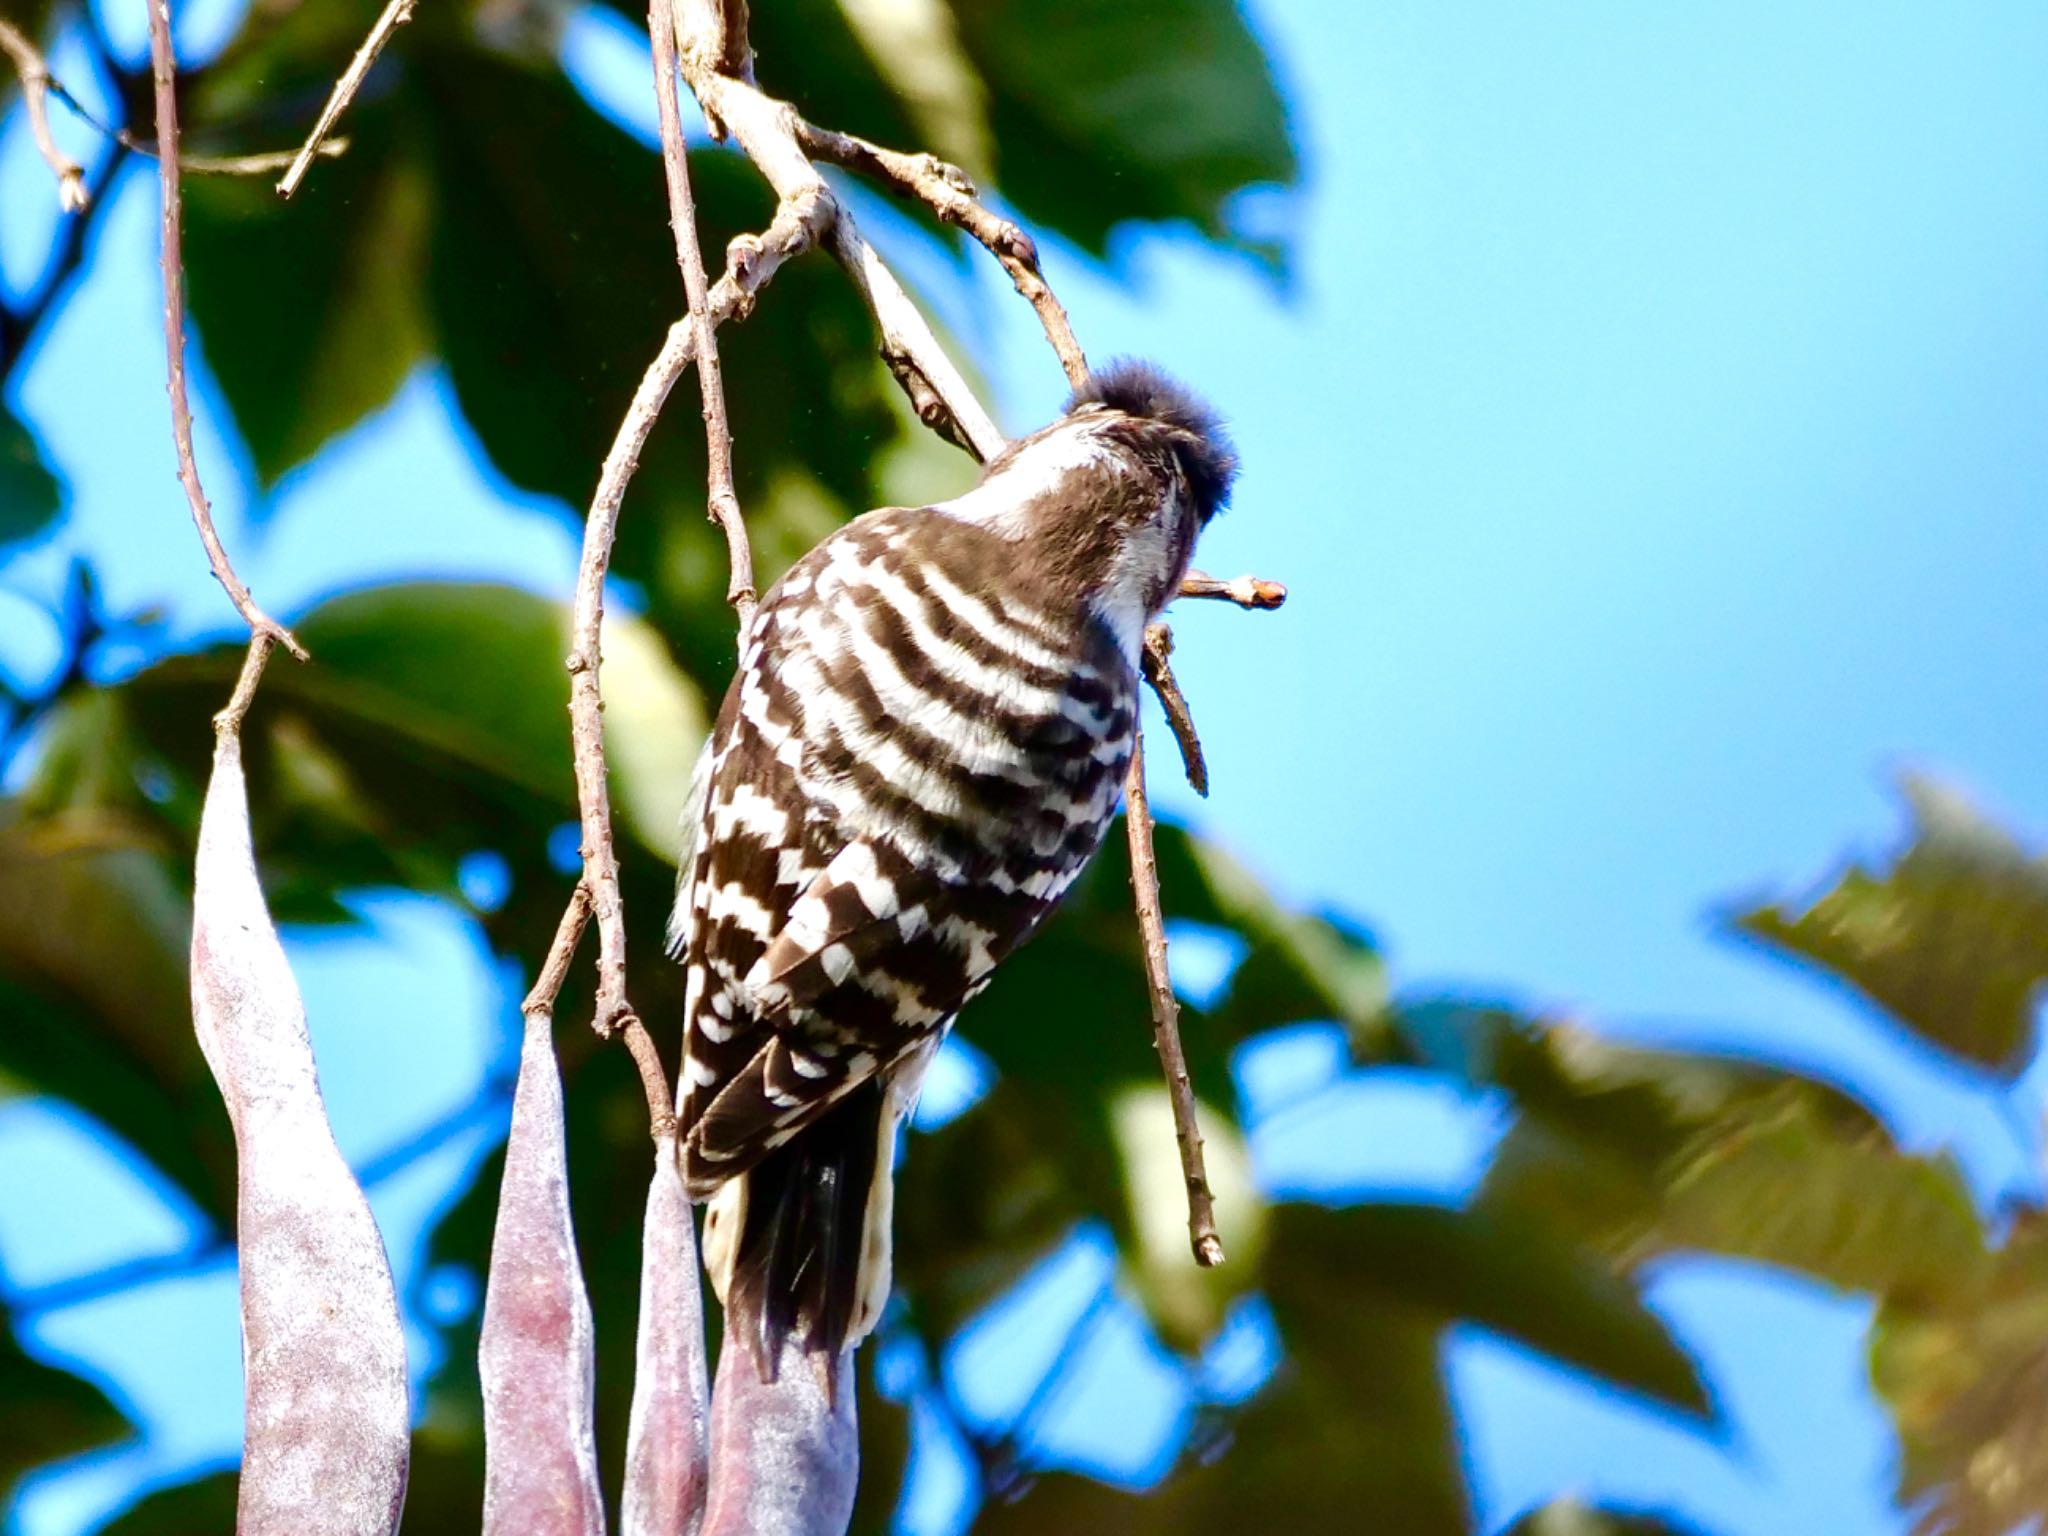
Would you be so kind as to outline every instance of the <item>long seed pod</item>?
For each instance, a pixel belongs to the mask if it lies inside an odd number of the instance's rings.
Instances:
[[[622,1504],[622,1536],[694,1536],[703,1518],[706,1494],[708,1382],[697,1252],[690,1205],[682,1183],[676,1136],[672,1131],[655,1139],[655,1167],[645,1213],[636,1370]]]
[[[199,836],[191,962],[195,1030],[232,1119],[238,1154],[238,1229],[246,1390],[244,1447],[237,1532],[361,1536],[395,1531],[402,1508],[408,1467],[409,1412],[402,1327],[387,1256],[364,1196],[336,1146],[322,1103],[303,1003],[267,910],[255,869],[238,736],[230,728],[219,735]]]
[[[791,1335],[783,1340],[774,1382],[762,1382],[747,1340],[760,1324],[736,1306],[728,1311],[712,1407],[712,1484],[703,1536],[843,1536],[851,1520],[858,1474],[858,1439],[851,1351],[832,1361],[828,1381],[823,1357],[812,1355]]]
[[[569,1202],[563,1097],[548,1011],[536,1008],[527,1017],[485,1298],[479,1356],[484,1401],[486,1477],[482,1528],[486,1536],[599,1536],[606,1529],[594,1439],[594,1329],[574,1239]]]

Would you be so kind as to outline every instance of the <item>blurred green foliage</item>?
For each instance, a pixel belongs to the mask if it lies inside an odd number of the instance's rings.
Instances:
[[[1440,1336],[1460,1321],[1495,1331],[1706,1426],[1719,1423],[1710,1388],[1637,1291],[1663,1256],[1714,1252],[1793,1269],[1880,1299],[1873,1364],[1905,1440],[1901,1494],[1926,1501],[1927,1529],[1992,1533],[2048,1514],[2041,1416],[2048,1401],[2048,1247],[2033,1211],[1996,1245],[1948,1160],[1903,1155],[1872,1116],[1837,1090],[1785,1070],[1609,1044],[1582,1026],[1392,989],[1369,936],[1344,920],[1286,909],[1217,849],[1168,826],[1158,848],[1170,915],[1230,935],[1244,956],[1221,993],[1183,1016],[1233,1262],[1201,1272],[1185,1253],[1120,836],[966,1022],[996,1074],[986,1099],[912,1148],[898,1196],[899,1310],[889,1337],[927,1359],[1087,1221],[1104,1222],[1123,1255],[1119,1285],[1186,1361],[1246,1296],[1269,1307],[1285,1355],[1275,1380],[1244,1404],[1208,1403],[1164,1487],[1143,1498],[1036,1466],[1014,1437],[974,1442],[993,1487],[979,1529],[1077,1532],[1353,1531],[1367,1509],[1381,1528],[1429,1536],[1470,1526]],[[508,482],[580,507],[639,372],[680,305],[656,157],[585,104],[555,64],[554,10],[519,3],[422,7],[348,118],[350,148],[285,205],[258,182],[189,183],[191,306],[206,358],[261,481],[269,486],[379,406],[417,366],[445,368],[480,449]],[[1236,196],[1295,178],[1294,136],[1264,53],[1228,0],[952,0],[892,34],[871,7],[794,0],[754,5],[760,78],[821,122],[954,157],[986,174],[1030,223],[1099,256],[1130,220],[1175,221],[1278,272],[1287,253],[1237,232]],[[494,951],[531,975],[567,893],[546,846],[574,804],[563,725],[565,614],[530,593],[442,582],[350,591],[295,619],[315,662],[272,666],[246,740],[264,882],[281,921],[344,922],[346,891],[394,884],[463,904],[460,862],[489,851],[510,871],[507,899],[473,912]],[[0,1080],[76,1103],[228,1231],[233,1151],[185,1017],[186,882],[211,733],[239,648],[173,653],[113,685],[72,666],[52,698],[19,702],[33,770],[0,815]],[[1855,871],[1801,913],[1764,903],[1733,925],[1853,988],[1914,1034],[1980,1068],[2009,1075],[2031,1058],[2048,932],[2045,867],[1948,797],[1916,785],[1914,840],[1888,867]],[[704,519],[695,402],[677,398],[652,440],[624,515],[614,569],[646,595],[646,614],[606,636],[608,715],[639,1011],[656,1022],[679,1014],[679,977],[656,956],[672,877],[667,836],[702,724],[732,665],[722,548]],[[843,516],[969,474],[967,463],[916,431],[878,360],[866,315],[825,260],[793,263],[724,348],[743,499],[768,579]],[[1270,1204],[1251,1182],[1230,1054],[1278,1029],[1314,1020],[1342,1026],[1356,1072],[1423,1069],[1509,1106],[1510,1128],[1469,1206]],[[646,1130],[624,1055],[564,1027],[574,1202],[600,1342],[599,1430],[607,1466],[618,1466],[629,1395]],[[226,52],[182,82],[193,143],[294,137],[369,25],[372,1],[256,7]],[[429,1382],[407,1512],[412,1530],[466,1529],[480,1505],[475,1319],[448,1327],[446,1362]],[[0,1478],[129,1432],[95,1388],[24,1356],[0,1339]],[[61,487],[20,421],[0,414],[0,545],[58,516]],[[712,148],[692,157],[709,250],[765,221],[771,203],[744,161]],[[886,1525],[907,1446],[907,1416],[863,1372],[864,1531]],[[111,1527],[127,1535],[228,1527],[232,1475],[157,1493]],[[433,1233],[432,1263],[482,1269],[498,1172],[490,1163]],[[1677,1531],[1651,1516],[1556,1505],[1515,1527],[1530,1536]],[[588,1008],[573,982],[560,1016]]]

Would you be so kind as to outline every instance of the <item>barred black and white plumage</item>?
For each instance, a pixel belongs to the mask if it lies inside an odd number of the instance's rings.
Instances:
[[[767,594],[743,640],[739,667],[699,766],[671,940],[688,970],[682,1112],[686,1184],[706,1200],[705,1260],[722,1299],[750,1291],[763,1336],[752,1341],[764,1375],[791,1329],[813,1348],[836,1353],[872,1329],[888,1292],[892,1171],[897,1135],[943,1032],[1071,885],[1111,824],[1133,748],[1142,631],[1180,586],[1199,530],[1226,499],[1236,463],[1211,413],[1148,366],[1121,363],[1096,374],[1053,425],[1005,449],[966,495],[932,507],[872,511],[826,538]]]

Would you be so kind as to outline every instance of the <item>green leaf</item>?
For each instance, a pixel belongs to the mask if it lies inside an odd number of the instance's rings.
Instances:
[[[1456,1319],[1477,1322],[1690,1414],[1711,1415],[1711,1404],[1693,1362],[1622,1282],[1528,1226],[1480,1214],[1421,1207],[1324,1208],[1287,1204],[1274,1209],[1262,1276],[1287,1355],[1274,1382],[1245,1408],[1209,1425],[1209,1441],[1229,1446],[1214,1466],[1184,1465],[1142,1500],[1066,1474],[1044,1477],[1013,1505],[989,1504],[976,1522],[977,1531],[1220,1533],[1267,1529],[1282,1510],[1287,1529],[1332,1533],[1357,1530],[1360,1509],[1390,1530],[1460,1534],[1470,1528],[1449,1405],[1438,1360],[1442,1328]]]
[[[1511,1093],[1521,1116],[1496,1151],[1479,1196],[1480,1209],[1517,1216],[1631,1268],[1672,1252],[1706,1251],[1781,1265],[1839,1286],[1898,1295],[1929,1295],[1975,1284],[1989,1258],[1961,1172],[1950,1159],[1905,1156],[1869,1114],[1828,1087],[1770,1068],[1614,1045],[1575,1027],[1504,1032],[1494,1041],[1495,1083]]]
[[[10,806],[0,807],[0,1018],[0,1065],[11,1078],[74,1103],[129,1143],[224,1227],[234,1208],[235,1176],[229,1127],[191,1034],[186,975],[189,911],[181,876],[164,850],[134,819],[85,808],[30,822]]]
[[[356,885],[396,882],[452,894],[457,860],[482,847],[541,861],[548,831],[576,815],[567,713],[569,616],[562,604],[499,585],[428,582],[357,590],[310,611],[295,626],[314,659],[268,672],[246,741],[261,849],[273,906],[296,921],[332,917],[332,892]],[[160,817],[189,836],[210,751],[209,716],[232,687],[242,648],[229,644],[167,660],[115,689],[84,692],[63,708],[31,794],[39,807],[85,802]],[[607,624],[605,684],[618,831],[663,861],[674,860],[677,817],[706,721],[702,702],[642,620],[621,617]],[[158,803],[146,802],[135,780],[139,758]]]
[[[1079,1196],[1078,1212],[1105,1219],[1136,1263],[1133,1273],[1162,1328],[1175,1343],[1189,1346],[1213,1327],[1223,1308],[1252,1281],[1255,1269],[1239,1263],[1187,1277],[1167,1254],[1173,1241],[1163,1227],[1185,1215],[1180,1180],[1147,1155],[1141,1167],[1125,1161],[1135,1148],[1133,1112],[1163,1139],[1150,1150],[1172,1153],[1170,1129],[1153,1114],[1162,1080],[1152,1034],[1150,1003],[1130,895],[1127,850],[1120,832],[1112,829],[1109,842],[1037,937],[1006,961],[989,990],[962,1015],[961,1033],[994,1062],[1008,1108],[1033,1120],[1019,1138],[1037,1143],[1051,1167],[1044,1177]],[[1238,1142],[1227,1048],[1200,1009],[1182,1007],[1182,1033],[1206,1134],[1215,1136],[1227,1164]],[[1258,1199],[1248,1180],[1230,1179],[1226,1220],[1239,1242],[1255,1253],[1259,1234]],[[1155,1236],[1141,1242],[1141,1225]]]
[[[230,1469],[152,1492],[124,1514],[100,1528],[99,1536],[194,1536],[194,1532],[229,1532],[235,1527],[239,1473]]]
[[[1308,1332],[1290,1345],[1304,1351],[1329,1347],[1323,1333],[1342,1328],[1341,1310],[1361,1298],[1388,1298],[1446,1323],[1461,1319],[1500,1333],[1609,1382],[1690,1414],[1712,1419],[1715,1410],[1695,1364],[1627,1283],[1563,1243],[1541,1224],[1484,1211],[1413,1205],[1368,1205],[1335,1210],[1291,1204],[1274,1208],[1269,1271],[1276,1309],[1286,1306]]]
[[[560,605],[510,588],[422,583],[358,592],[321,606],[298,626],[316,659],[302,666],[282,661],[270,673],[246,734],[266,885],[276,908],[301,920],[341,917],[338,892],[376,882],[454,894],[457,861],[478,848],[499,849],[515,868],[514,920],[545,929],[553,919],[527,909],[559,905],[565,884],[545,863],[549,829],[575,816],[566,713],[567,618]],[[189,908],[185,867],[211,740],[209,717],[231,688],[242,648],[230,645],[165,661],[114,688],[79,690],[56,711],[28,798],[0,824],[0,989],[11,1025],[0,1033],[0,1071],[78,1104],[113,1128],[220,1221],[233,1210],[234,1173],[226,1123],[193,1040],[185,998]],[[674,846],[674,815],[701,732],[703,708],[644,627],[627,620],[609,631],[614,729],[636,737],[614,760],[622,855],[637,877],[636,913],[658,932]]]
[[[1124,1180],[1129,1238],[1124,1245],[1125,1264],[1154,1323],[1169,1344],[1192,1352],[1213,1336],[1222,1325],[1229,1305],[1247,1290],[1264,1257],[1267,1203],[1254,1181],[1249,1148],[1233,1117],[1215,1103],[1197,1105],[1218,1234],[1228,1258],[1222,1266],[1206,1267],[1195,1261],[1188,1229],[1186,1187],[1168,1089],[1163,1081],[1125,1088],[1110,1102],[1111,1123]]]
[[[2023,851],[2014,839],[1951,791],[1916,777],[1903,784],[1913,821],[1911,842],[1884,869],[1851,868],[1803,913],[1769,904],[1732,916],[1733,927],[1785,955],[1821,968],[1842,980],[1927,1042],[2010,1079],[2034,1060],[2038,1016],[2048,978],[2048,859]]]
[[[878,1348],[872,1346],[862,1351],[855,1361],[859,1395],[855,1414],[861,1437],[861,1469],[853,1515],[848,1527],[852,1536],[883,1536],[891,1530],[891,1517],[904,1492],[910,1446],[910,1417],[907,1405],[883,1396],[876,1383]]]
[[[414,66],[436,189],[428,293],[438,339],[466,419],[496,467],[516,484],[583,508],[633,392],[682,305],[658,157],[587,108],[556,72],[528,71],[499,58],[439,48],[420,50]],[[720,343],[739,486],[763,587],[849,514],[876,504],[880,469],[906,434],[867,314],[842,276],[814,254],[783,269],[749,321]],[[707,693],[722,692],[735,654],[724,545],[705,515],[705,446],[691,381],[678,388],[648,444],[622,514],[613,570],[645,588],[652,617],[686,671]],[[735,153],[705,150],[690,157],[704,249],[714,257],[732,236],[766,226],[775,204],[756,171]]]
[[[110,1443],[134,1433],[127,1418],[98,1386],[76,1375],[32,1359],[22,1349],[11,1328],[0,1328],[0,1498],[5,1498],[24,1473],[49,1462]]]
[[[2048,1414],[2048,1218],[2034,1209],[2021,1213],[1991,1272],[1978,1287],[1959,1287],[1941,1298],[1890,1302],[1880,1313],[1872,1344],[1873,1383],[1889,1403],[1900,1439],[1899,1502],[1920,1512],[1914,1531],[1955,1536],[1993,1536],[2038,1526],[2048,1515],[2048,1465],[2039,1454]]]
[[[43,461],[37,441],[26,425],[4,406],[0,406],[0,547],[29,538],[54,521],[62,506],[62,492],[56,476]]]
[[[635,386],[682,306],[657,157],[586,107],[561,76],[480,53],[436,47],[420,50],[413,73],[436,192],[427,281],[434,323],[465,416],[499,470],[517,484],[582,507]],[[679,399],[674,417],[694,416]]]
[[[1305,1214],[1339,1220],[1349,1213],[1312,1213],[1299,1206],[1278,1211],[1268,1293],[1287,1353],[1280,1379],[1227,1425],[1230,1449],[1210,1466],[1188,1469],[1167,1490],[1173,1521],[1156,1529],[1195,1536],[1225,1536],[1272,1528],[1276,1511],[1284,1512],[1286,1530],[1334,1535],[1358,1531],[1363,1510],[1376,1525],[1412,1536],[1465,1536],[1472,1528],[1459,1460],[1457,1434],[1440,1366],[1440,1318],[1368,1287],[1344,1287],[1343,1276],[1311,1263],[1294,1268],[1281,1256],[1293,1249]]]
[[[1229,200],[1247,186],[1292,184],[1299,170],[1286,108],[1262,51],[1232,0],[1157,0],[1142,6],[1098,0],[951,0],[961,40],[988,88],[1001,190],[1029,220],[1054,228],[1097,256],[1106,252],[1111,228],[1129,219],[1191,223],[1211,240],[1237,247],[1277,268],[1284,252],[1231,228]]]
[[[301,191],[289,203],[277,196],[268,177],[196,176],[186,183],[186,258],[193,318],[207,358],[265,487],[386,402],[427,350],[421,303],[428,190],[424,175],[398,142],[398,126],[388,105],[372,100],[350,112],[346,154],[318,162]]]
[[[898,1165],[895,1259],[898,1288],[910,1304],[921,1335],[944,1341],[1048,1255],[1077,1223],[1094,1214],[1122,1210],[1114,1142],[1096,1099],[1005,1077],[998,1080],[982,1103],[932,1133],[911,1138]]]
[[[1290,1353],[1277,1382],[1241,1411],[1211,1416],[1198,1432],[1213,1454],[1173,1472],[1163,1486],[1137,1495],[1062,1472],[1040,1477],[1011,1502],[986,1502],[973,1527],[978,1536],[1231,1536],[1277,1529],[1326,1536],[1358,1532],[1365,1511],[1369,1528],[1413,1536],[1467,1536],[1472,1527],[1459,1466],[1457,1438],[1440,1371],[1436,1320],[1377,1296],[1348,1296],[1334,1318],[1312,1295],[1327,1277],[1311,1273],[1274,1303]]]

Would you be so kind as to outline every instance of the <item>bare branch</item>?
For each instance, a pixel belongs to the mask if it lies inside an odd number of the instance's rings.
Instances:
[[[677,11],[680,22],[678,40],[691,56],[689,62],[717,73],[751,82],[753,77],[747,0],[679,0]],[[723,137],[723,129],[717,129],[718,136]]]
[[[37,149],[57,180],[60,209],[67,213],[78,213],[88,206],[89,198],[82,167],[61,152],[55,142],[49,125],[46,100],[53,82],[44,59],[26,35],[5,19],[0,17],[0,50],[7,53],[22,84],[24,107]]]
[[[584,905],[598,917],[600,938],[599,987],[594,1027],[607,1037],[629,1014],[624,991],[624,942],[616,859],[612,844],[602,736],[602,706],[599,677],[603,591],[620,505],[641,449],[670,390],[688,363],[694,342],[688,325],[672,325],[663,347],[637,389],[601,474],[598,492],[587,517],[574,611],[573,648],[566,663],[571,676],[571,724],[573,761],[578,792],[584,877],[571,903]]]
[[[180,157],[180,168],[188,173],[239,176],[267,175],[287,166],[294,159],[295,151],[267,151],[233,156],[218,156],[185,154]],[[338,158],[346,152],[349,142],[346,138],[334,138],[322,142],[315,154],[321,158]],[[137,143],[130,146],[145,154],[155,154],[153,146]]]
[[[617,861],[613,838],[603,741],[602,700],[599,679],[604,586],[615,534],[618,498],[606,506],[593,506],[585,530],[572,625],[572,648],[566,663],[571,679],[571,739],[581,827],[582,887],[598,929],[599,945],[596,1009],[592,1026],[606,1039],[633,1019],[626,994],[625,935]],[[650,429],[661,400],[642,406],[649,384],[645,379],[628,413],[629,421],[643,410]],[[675,348],[677,328],[673,328],[657,367]],[[688,332],[681,338],[686,357]],[[681,359],[676,359],[675,375],[680,375]],[[658,391],[665,398],[668,384]]]
[[[799,120],[796,131],[807,153],[879,179],[896,191],[922,202],[939,219],[962,229],[989,251],[1008,273],[1019,294],[1031,303],[1071,385],[1079,389],[1088,379],[1088,366],[1063,308],[1044,279],[1036,242],[1017,224],[994,213],[978,200],[972,180],[958,167],[929,154],[906,154]]]
[[[651,1132],[658,1139],[673,1137],[676,1129],[675,1100],[657,1050],[638,1015],[629,1014],[621,1021],[620,1029],[641,1080],[649,1111]]]
[[[684,38],[680,57],[684,73],[708,120],[731,134],[785,204],[815,200],[830,211],[831,247],[862,293],[882,333],[881,352],[924,423],[985,461],[1001,450],[1006,441],[931,332],[920,312],[832,194],[801,143],[802,119],[786,104],[764,94],[750,83],[713,68],[714,48],[693,34]],[[688,20],[702,16],[704,3],[692,4]]]
[[[1145,631],[1142,664],[1144,678],[1160,701],[1179,748],[1188,782],[1198,795],[1208,796],[1208,778],[1205,760],[1189,707],[1169,664],[1174,642],[1171,631],[1165,624],[1153,624]]]
[[[282,169],[292,161],[296,151],[273,151],[227,156],[184,153],[178,157],[180,169],[187,174],[258,175]],[[125,128],[109,125],[92,112],[56,77],[46,80],[50,96],[67,107],[79,119],[123,149],[158,159],[158,146]],[[345,152],[349,143],[345,138],[332,138],[319,145],[318,155],[334,159]]]
[[[289,198],[295,192],[332,127],[355,96],[374,61],[397,28],[411,19],[416,0],[388,0],[387,4],[331,93],[311,132],[275,188],[282,197]]]
[[[303,661],[307,654],[295,637],[260,609],[234,571],[215,530],[194,457],[189,399],[186,385],[182,245],[182,215],[174,57],[166,0],[146,0],[149,23],[162,200],[162,285],[171,415],[181,483],[214,573],[254,635],[267,636]]]
[[[923,424],[985,462],[1000,452],[1007,442],[931,331],[921,312],[842,207],[833,234],[833,249],[873,313],[882,332],[881,356],[910,398]]]
[[[1283,584],[1269,579],[1246,575],[1224,581],[1192,569],[1184,579],[1178,597],[1226,601],[1248,610],[1275,610],[1285,603],[1289,592]]]
[[[250,707],[275,640],[271,632],[259,629],[252,633],[249,646],[234,689],[228,702],[214,717],[213,724],[217,735],[237,734]]]
[[[677,96],[676,33],[672,0],[651,0],[649,25],[670,220],[689,307],[707,445],[708,513],[727,541],[729,570],[728,601],[735,609],[742,634],[750,621],[755,603],[752,554],[733,481],[732,448],[716,340],[716,324],[711,314]]]
[[[521,1013],[529,1018],[539,1014],[551,1014],[589,917],[590,907],[586,888],[579,882],[572,892],[534,985],[522,1002]]]
[[[1154,1023],[1155,1043],[1167,1082],[1187,1193],[1191,1247],[1198,1264],[1210,1268],[1223,1262],[1224,1252],[1215,1224],[1213,1195],[1207,1179],[1193,1093],[1179,1030],[1179,1008],[1168,971],[1167,946],[1153,843],[1153,823],[1146,794],[1142,742],[1136,742],[1126,787],[1126,827],[1130,848],[1133,886]]]

